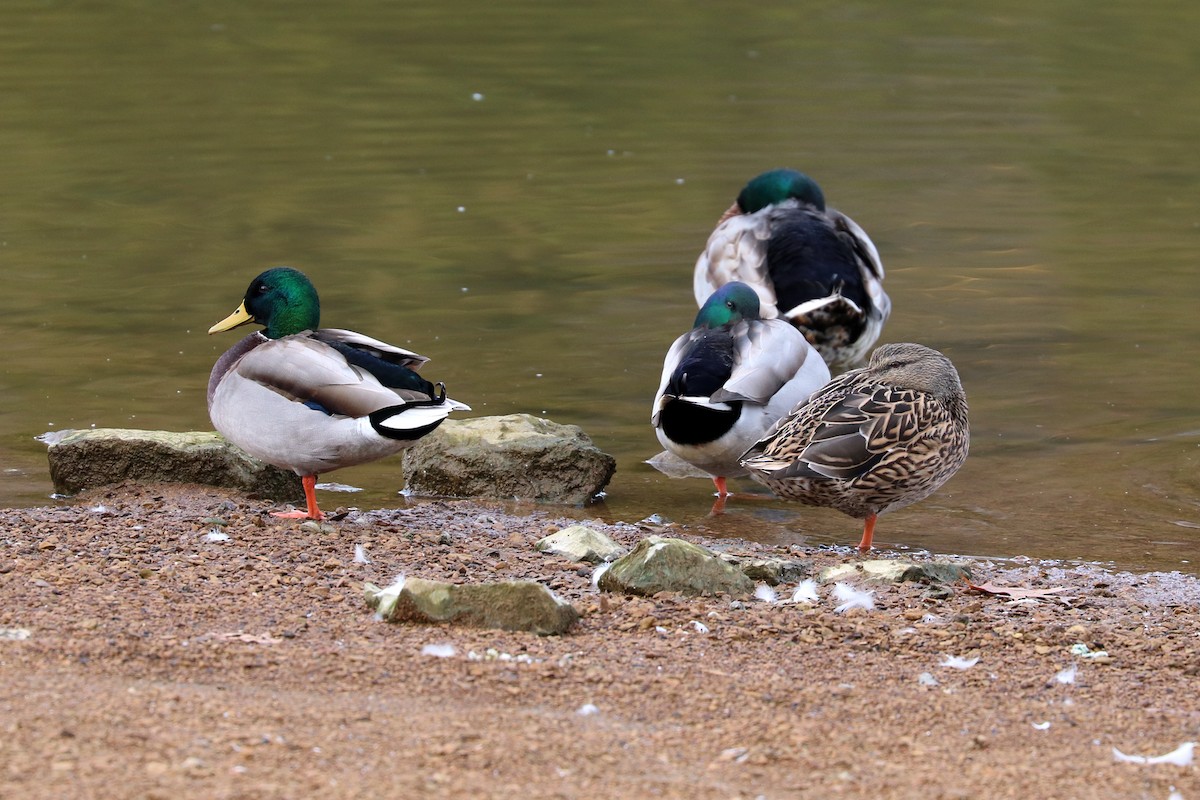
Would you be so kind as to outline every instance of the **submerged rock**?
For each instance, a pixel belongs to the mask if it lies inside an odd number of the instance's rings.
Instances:
[[[582,525],[573,525],[541,539],[534,546],[540,551],[560,555],[578,561],[597,563],[612,561],[625,554],[626,550],[605,534],[592,528]]]
[[[403,466],[406,488],[414,494],[459,497],[512,498],[566,504],[581,504],[592,500],[608,483],[616,469],[615,459],[597,448],[578,426],[562,425],[526,414],[515,414],[447,421],[404,453]]]
[[[173,482],[202,484],[234,489],[279,501],[298,500],[304,497],[300,478],[292,472],[268,465],[249,455],[217,433],[204,431],[182,432],[98,428],[85,430],[66,430],[44,434],[40,439],[47,444],[50,473],[56,492],[69,494],[129,480],[145,483]]]
[[[452,584],[415,578],[410,578],[383,589],[369,583],[364,585],[365,601],[385,620],[430,623],[453,621],[478,627],[530,632],[545,635],[565,633],[579,618],[579,614],[571,604],[559,599],[542,584],[529,581],[513,581],[477,584]]]
[[[601,590],[651,596],[660,591],[676,591],[694,595],[718,594],[744,595],[754,591],[754,584],[740,569],[702,547],[680,539],[649,536],[638,543],[632,552],[616,561],[599,578],[598,585]]]

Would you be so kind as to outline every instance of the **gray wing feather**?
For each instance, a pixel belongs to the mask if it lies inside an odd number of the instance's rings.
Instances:
[[[334,414],[355,417],[363,416],[406,399],[401,394],[381,385],[372,375],[351,365],[336,351],[321,342],[302,335],[265,342],[242,358],[234,370],[239,377],[256,382],[292,399],[302,402],[315,402]],[[410,393],[423,398],[424,394]]]
[[[763,406],[803,370],[808,360],[820,361],[820,357],[797,330],[784,321],[775,319],[739,323],[734,329],[734,365],[730,378],[723,387],[711,396],[714,401],[725,402],[745,399]],[[818,384],[829,378],[823,363],[819,367],[824,373],[824,378],[816,377]],[[810,370],[819,366],[813,363],[808,365]]]

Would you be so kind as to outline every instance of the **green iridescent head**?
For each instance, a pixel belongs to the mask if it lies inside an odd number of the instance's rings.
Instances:
[[[760,316],[760,302],[758,296],[752,288],[744,283],[735,281],[723,285],[705,301],[696,318],[694,327],[716,328],[743,320],[757,320]]]
[[[817,183],[805,174],[789,169],[777,169],[760,174],[749,182],[743,189],[736,200],[743,213],[754,213],[768,206],[782,202],[790,198],[795,198],[822,211],[826,210],[823,193]]]
[[[269,338],[276,339],[303,331],[315,329],[319,326],[320,312],[319,300],[315,288],[303,273],[288,267],[276,267],[263,272],[252,281],[239,308],[231,315],[209,329],[209,334],[232,329],[252,322],[265,326],[264,334]]]

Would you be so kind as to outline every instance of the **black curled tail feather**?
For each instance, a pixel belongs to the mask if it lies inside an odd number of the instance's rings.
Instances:
[[[443,382],[439,382],[430,385],[432,389],[436,389],[436,393],[432,392],[430,398],[425,400],[407,400],[402,406],[406,408],[439,406],[446,402],[447,398],[446,388]],[[394,406],[390,408],[396,408],[399,406]]]
[[[368,419],[373,429],[380,435],[390,439],[401,441],[415,441],[436,429],[446,419],[444,415],[425,424],[409,428],[398,428],[385,425],[386,421],[413,409],[442,406],[446,403],[447,396],[444,384],[439,382],[436,386],[438,391],[436,395],[426,400],[414,400],[380,409],[370,413]]]

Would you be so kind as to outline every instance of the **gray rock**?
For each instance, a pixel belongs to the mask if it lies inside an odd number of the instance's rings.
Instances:
[[[899,582],[901,576],[914,562],[882,559],[874,559],[863,561],[833,565],[823,569],[818,576],[818,580],[823,583],[858,578],[863,578],[885,582]]]
[[[565,504],[581,504],[590,501],[606,486],[616,469],[615,458],[599,450],[578,426],[562,425],[526,414],[516,414],[447,421],[404,453],[403,470],[407,489],[415,494],[460,497],[513,498]]]
[[[573,525],[541,539],[535,545],[539,551],[560,555],[576,561],[583,561],[595,564],[614,560],[625,554],[626,550],[602,532],[583,525]]]
[[[579,618],[579,614],[571,604],[561,600],[541,584],[529,581],[514,581],[477,584],[452,584],[415,578],[409,578],[383,590],[371,583],[364,584],[365,601],[385,620],[430,623],[453,621],[478,627],[530,632],[545,635],[565,633]]]
[[[971,573],[969,567],[948,562],[935,562],[919,563],[903,560],[874,559],[860,562],[842,564],[828,567],[821,571],[818,579],[822,582],[838,581],[856,577],[895,583],[910,581],[939,584],[944,583],[952,583],[970,577]]]
[[[912,564],[899,578],[900,582],[909,581],[934,584],[951,584],[972,578],[972,572],[969,566],[947,562],[926,562],[928,563]]]
[[[268,499],[283,501],[303,499],[303,490],[299,477],[292,472],[268,465],[252,457],[215,432],[178,432],[120,429],[90,429],[50,432],[39,438],[47,444],[50,473],[56,492],[69,494],[129,480],[145,483],[168,482],[196,483],[240,490]]]
[[[754,584],[741,570],[702,547],[679,539],[650,536],[639,542],[632,552],[613,563],[600,577],[598,585],[601,590],[651,596],[660,591],[676,591],[694,595],[718,594],[745,595],[754,591]]]
[[[752,581],[766,583],[773,586],[782,583],[797,582],[810,576],[813,570],[812,560],[799,560],[775,558],[754,558],[721,553],[719,557],[737,567]]]

